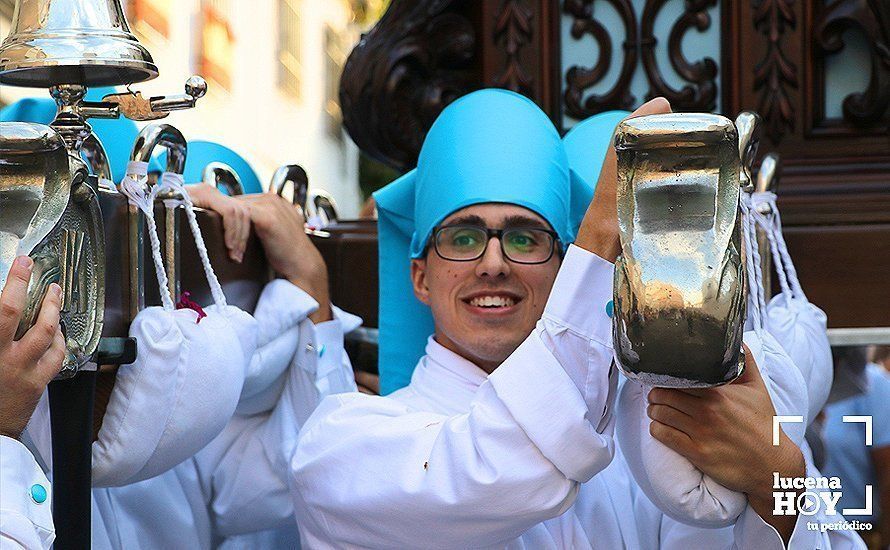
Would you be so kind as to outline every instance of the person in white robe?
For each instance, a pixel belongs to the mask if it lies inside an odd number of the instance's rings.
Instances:
[[[284,276],[265,286],[255,312],[259,332],[257,348],[244,385],[239,411],[219,436],[197,454],[157,477],[117,487],[95,488],[92,493],[92,547],[97,549],[164,548],[252,548],[263,542],[288,540],[296,546],[296,526],[287,483],[287,464],[301,426],[323,395],[356,389],[350,363],[343,349],[343,334],[357,327],[361,320],[333,306],[328,298],[326,269],[320,256],[303,231],[301,214],[288,203],[275,195],[263,195],[235,201],[208,189],[196,189],[196,203],[226,212],[224,223],[241,216],[233,216],[233,202],[247,214],[262,239],[271,265]],[[2,436],[0,535],[3,548],[49,548],[54,538],[51,508],[52,453],[48,401],[43,389],[61,365],[61,361],[42,383],[29,411],[21,413],[21,428],[0,429]],[[20,391],[21,383],[3,384],[2,400],[12,406],[30,395]],[[231,249],[243,246],[236,238],[228,242]],[[207,380],[210,384],[235,383],[228,380]],[[182,388],[182,398],[187,398],[189,388]],[[257,533],[274,527],[282,530]]]
[[[825,518],[772,515],[772,472],[793,478],[812,473],[800,450],[784,435],[778,448],[770,446],[771,401],[750,353],[745,377],[689,408],[722,409],[700,428],[659,413],[653,434],[723,485],[747,494],[750,504],[732,528],[696,529],[664,516],[636,486],[612,440],[617,372],[612,364],[611,325],[613,262],[619,251],[615,196],[615,156],[609,152],[595,193],[570,171],[559,136],[549,119],[530,100],[503,90],[484,90],[464,96],[445,109],[430,129],[420,154],[418,168],[376,194],[379,215],[381,276],[380,371],[385,397],[342,394],[325,398],[303,428],[291,466],[292,493],[304,548],[684,548],[862,548],[861,539],[850,533],[809,531],[806,524]],[[643,105],[635,114],[666,112],[670,107],[662,98]],[[660,397],[665,404],[678,397],[669,393]],[[603,140],[609,140],[615,123],[604,131]]]

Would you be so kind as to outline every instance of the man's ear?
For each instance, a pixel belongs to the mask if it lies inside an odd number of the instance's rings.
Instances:
[[[430,294],[427,282],[427,263],[425,258],[411,260],[411,276],[414,293],[418,300],[427,305],[430,305],[429,294]]]

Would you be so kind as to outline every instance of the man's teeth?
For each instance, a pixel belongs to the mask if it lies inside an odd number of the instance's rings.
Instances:
[[[470,301],[470,305],[477,307],[511,307],[515,303],[513,298],[506,296],[479,296],[474,298]]]

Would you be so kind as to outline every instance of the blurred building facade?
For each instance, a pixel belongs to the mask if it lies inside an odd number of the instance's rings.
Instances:
[[[342,215],[353,216],[358,212],[361,200],[358,183],[358,150],[342,129],[338,93],[341,68],[359,35],[361,18],[367,14],[365,2],[340,0],[122,0],[133,31],[152,54],[161,74],[157,79],[132,87],[148,96],[181,92],[188,75],[200,74],[208,80],[209,90],[196,109],[174,113],[166,121],[180,129],[188,139],[207,139],[221,142],[239,152],[251,163],[263,182],[268,182],[276,167],[286,163],[298,163],[308,171],[311,187],[325,189],[336,198]],[[44,91],[0,87],[0,105],[27,96],[46,96]],[[0,0],[0,37],[8,34],[15,0]]]

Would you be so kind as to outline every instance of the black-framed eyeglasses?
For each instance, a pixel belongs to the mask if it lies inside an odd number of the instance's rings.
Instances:
[[[541,264],[550,260],[558,242],[558,234],[553,231],[541,228],[514,227],[502,229],[495,229],[471,225],[451,225],[438,227],[434,232],[432,240],[436,253],[443,259],[454,261],[473,261],[483,256],[491,239],[498,238],[502,254],[510,261],[521,264]]]

